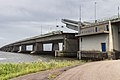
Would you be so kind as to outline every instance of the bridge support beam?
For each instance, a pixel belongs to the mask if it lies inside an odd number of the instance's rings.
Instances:
[[[59,43],[52,43],[52,51],[59,50]]]
[[[31,52],[32,54],[35,53],[42,51],[43,51],[43,44],[41,43],[35,43],[33,46],[33,51]]]

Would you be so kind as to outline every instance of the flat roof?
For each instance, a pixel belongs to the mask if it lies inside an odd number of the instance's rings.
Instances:
[[[75,36],[79,37],[88,36],[92,35],[103,34],[108,34],[110,32],[108,31],[101,31],[103,32],[99,32],[88,34],[81,34],[83,35],[79,34]]]

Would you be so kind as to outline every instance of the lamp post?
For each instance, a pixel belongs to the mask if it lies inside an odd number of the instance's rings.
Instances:
[[[119,17],[119,5],[118,7],[118,19]]]
[[[78,25],[78,34],[82,33],[81,32],[81,4],[80,6],[79,13],[80,15]]]
[[[42,34],[42,24],[41,26],[41,36]]]
[[[81,18],[81,4],[79,10],[79,15],[78,28],[78,35],[82,34],[81,33],[81,25],[82,27]],[[81,59],[82,47],[82,40],[81,42],[82,37],[79,37],[79,50],[77,54],[78,59]]]
[[[97,2],[95,2],[95,23],[97,23],[96,16],[96,6]]]

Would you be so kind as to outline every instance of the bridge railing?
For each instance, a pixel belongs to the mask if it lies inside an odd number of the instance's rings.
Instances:
[[[97,19],[97,23],[108,22],[110,20],[111,21],[116,19],[120,19],[120,16],[119,18],[120,14],[119,16],[117,15],[115,15],[111,17],[106,17],[99,19]],[[87,22],[94,23],[95,23],[95,20],[91,20]]]

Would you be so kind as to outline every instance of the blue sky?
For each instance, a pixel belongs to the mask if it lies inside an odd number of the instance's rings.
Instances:
[[[65,18],[69,19],[78,20],[79,16],[79,7],[81,4],[82,8],[82,19],[83,21],[87,21],[94,20],[94,2],[97,2],[97,19],[105,17],[110,17],[116,15],[117,15],[117,7],[120,6],[120,0],[0,0],[0,46],[14,42],[22,39],[38,35],[49,32],[55,30],[57,30],[72,31],[68,29],[64,27],[65,28],[56,28],[55,26],[56,24],[63,25],[65,25],[61,23],[61,19]]]

